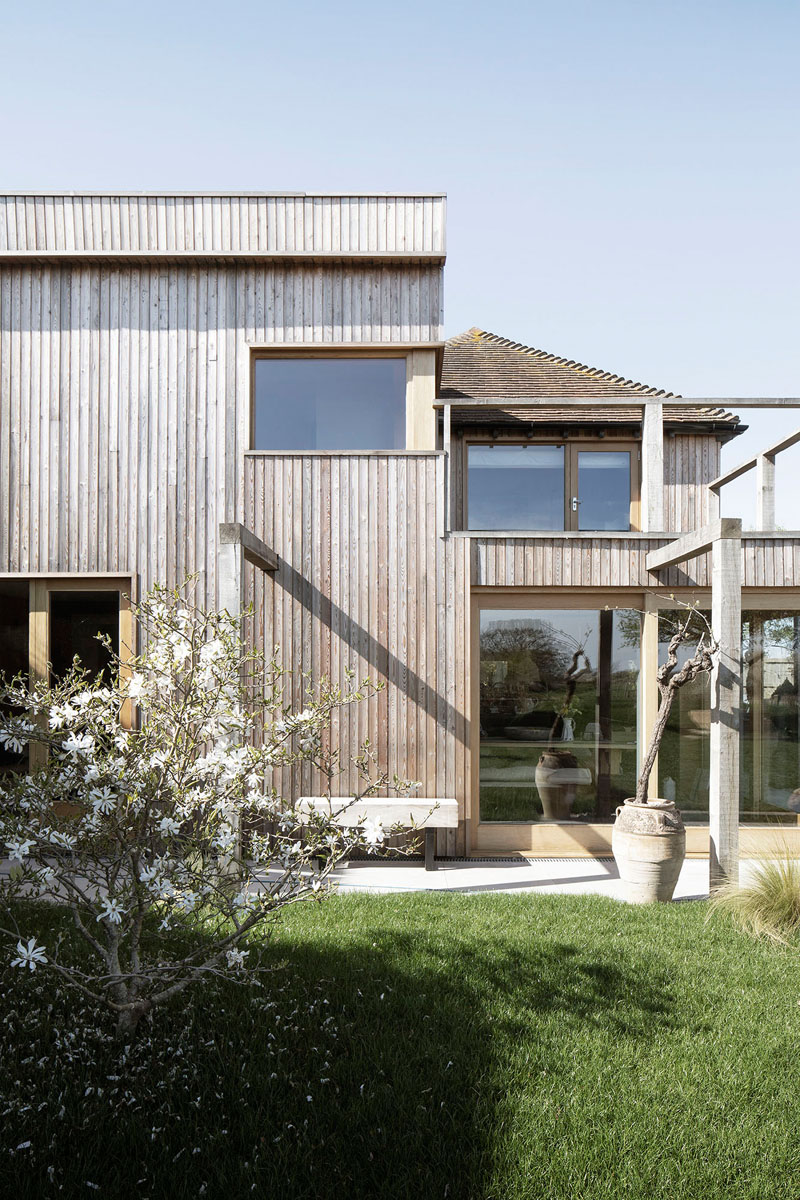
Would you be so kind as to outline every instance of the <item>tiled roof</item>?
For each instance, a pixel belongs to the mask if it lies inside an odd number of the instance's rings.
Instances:
[[[666,401],[677,394],[653,387],[473,328],[445,342],[440,392],[440,399],[454,402],[454,415],[465,420],[467,409],[457,410],[458,399],[486,399],[509,400],[503,410],[511,419],[533,421],[539,424],[576,418],[571,405],[595,398],[624,399],[639,395],[660,396]],[[666,403],[664,417],[672,423],[724,425],[729,431],[740,426],[738,417],[720,408],[671,408]],[[641,421],[641,408],[621,405],[617,408],[581,409],[581,421],[595,417],[605,423],[628,423]],[[549,396],[565,403],[544,407],[525,407],[525,400]],[[497,422],[498,414],[473,409],[469,415],[476,423]]]

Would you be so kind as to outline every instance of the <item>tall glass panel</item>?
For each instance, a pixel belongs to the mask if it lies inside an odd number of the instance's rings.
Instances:
[[[404,448],[406,443],[406,359],[402,357],[381,358],[363,357],[313,358],[304,359],[260,358],[255,361],[254,448],[264,450],[388,450]]]
[[[595,531],[611,530],[615,531],[628,530],[630,526],[631,468],[631,457],[628,451],[578,451],[578,530]]]
[[[659,750],[658,763],[658,795],[673,800],[681,810],[685,821],[707,823],[709,807],[710,680],[708,674],[701,674],[677,691]],[[686,618],[686,610],[668,611],[659,613],[659,667],[666,662],[670,640]],[[681,668],[695,651],[696,642],[682,644],[677,651],[677,669]],[[699,635],[705,627],[698,617],[694,627]],[[710,612],[704,612],[705,618],[710,621]]]
[[[63,676],[71,666],[75,655],[79,657],[82,666],[94,676],[109,666],[109,655],[105,646],[97,639],[98,634],[108,635],[115,653],[119,652],[119,594],[114,591],[77,591],[50,592],[50,653],[54,677]]]
[[[639,669],[640,617],[635,611],[525,610],[482,610],[480,617],[480,818],[481,822],[610,821],[617,805],[635,790],[637,751],[637,702]]]
[[[468,449],[468,529],[518,530],[564,530],[564,447],[552,445],[532,446],[484,446],[470,445]]]
[[[798,679],[800,675],[800,613],[745,610],[742,615],[742,680],[740,734],[740,820],[745,823],[796,823],[800,810],[800,715],[798,711]],[[660,796],[675,800],[687,821],[707,823],[709,814],[710,680],[705,674],[678,691],[659,752],[658,768]],[[660,662],[665,661],[668,643],[680,614],[665,612],[659,615]],[[682,665],[695,648],[691,645],[679,649],[678,666]]]
[[[800,810],[800,712],[798,708],[798,680],[800,676],[800,614],[789,612],[747,612],[743,613],[742,647],[743,659],[743,713],[742,718],[740,807],[742,822],[796,823]]]
[[[19,673],[27,674],[29,667],[29,581],[1,580],[0,585],[0,668],[9,680]],[[0,747],[0,769],[15,768],[24,768],[27,762],[27,749],[20,754]],[[5,711],[16,711],[12,708]]]

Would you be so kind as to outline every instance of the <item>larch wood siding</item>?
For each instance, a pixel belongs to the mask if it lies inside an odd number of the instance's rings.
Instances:
[[[436,267],[257,265],[235,266],[4,265],[0,263],[0,572],[132,572],[145,590],[156,580],[172,585],[194,571],[203,574],[206,598],[215,599],[218,523],[243,518],[243,454],[249,443],[251,346],[266,344],[410,343],[437,340],[441,333],[441,269]]]
[[[720,444],[716,437],[697,434],[674,434],[664,438],[664,510],[665,528],[671,532],[690,532],[703,526],[718,516],[718,499],[706,486],[720,473]]]
[[[445,254],[445,197],[438,195],[363,196],[287,195],[12,195],[0,196],[0,252],[28,253],[213,254]]]
[[[303,671],[345,687],[345,670],[386,683],[385,689],[367,701],[343,711],[334,724],[333,737],[343,748],[344,767],[366,737],[372,742],[379,767],[420,782],[422,795],[465,797],[468,784],[469,725],[468,706],[469,585],[466,541],[444,537],[443,489],[444,461],[441,454],[249,454],[245,461],[246,498],[245,524],[280,556],[279,570],[268,577],[247,569],[247,591],[254,604],[254,639],[267,650],[279,644],[284,665],[293,672],[289,688],[293,703],[303,705]],[[281,774],[280,786],[297,794],[315,794],[321,783],[307,765]],[[464,853],[464,823],[458,829],[439,832],[439,854]],[[337,791],[345,795],[358,782],[351,766],[339,780]]]
[[[523,588],[646,588],[659,592],[672,587],[711,588],[710,554],[655,573],[648,572],[645,565],[648,552],[668,544],[670,538],[628,537],[602,537],[588,533],[569,536],[493,537],[453,535],[470,545],[470,578],[473,587]],[[742,539],[743,586],[747,588],[796,588],[800,573],[800,537],[789,534],[784,538],[757,538],[745,534]]]

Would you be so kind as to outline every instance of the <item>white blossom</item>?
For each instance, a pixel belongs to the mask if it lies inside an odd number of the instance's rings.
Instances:
[[[368,846],[376,846],[383,843],[385,836],[385,832],[381,821],[375,821],[368,819],[363,822],[363,827],[364,838]]]
[[[62,743],[64,752],[74,758],[80,756],[87,757],[95,750],[95,742],[93,737],[89,734],[80,735],[72,734]]]
[[[119,901],[109,897],[103,903],[103,908],[96,919],[98,922],[102,920],[107,920],[112,924],[121,924],[123,916]]]
[[[74,719],[77,714],[75,709],[68,703],[61,705],[53,705],[50,710],[48,721],[49,726],[51,730],[56,730],[62,728],[64,724]]]
[[[180,822],[169,816],[164,816],[159,823],[159,830],[162,836],[176,835],[180,833],[181,826]]]
[[[23,840],[10,840],[5,843],[8,850],[11,861],[16,861],[21,864],[28,855],[35,844],[34,840],[28,839]]]
[[[40,965],[46,964],[47,958],[44,949],[38,945],[35,938],[30,938],[26,944],[21,940],[17,942],[16,948],[18,957],[11,960],[11,965],[24,969],[27,966],[32,972]]]
[[[115,794],[111,788],[106,785],[101,788],[95,787],[90,790],[89,795],[95,813],[108,814],[114,809],[116,798]]]
[[[27,744],[28,739],[23,737],[17,730],[9,729],[2,729],[0,732],[0,744],[4,745],[6,749],[12,753],[21,753]]]
[[[226,951],[226,958],[229,967],[237,969],[245,966],[245,959],[248,955],[250,951],[233,948]]]

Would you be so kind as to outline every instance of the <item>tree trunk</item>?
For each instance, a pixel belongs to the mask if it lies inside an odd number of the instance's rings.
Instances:
[[[151,1006],[149,1002],[143,1000],[124,1008],[118,1013],[116,1029],[116,1037],[120,1040],[130,1039],[135,1035],[139,1022],[144,1015],[149,1012]]]

